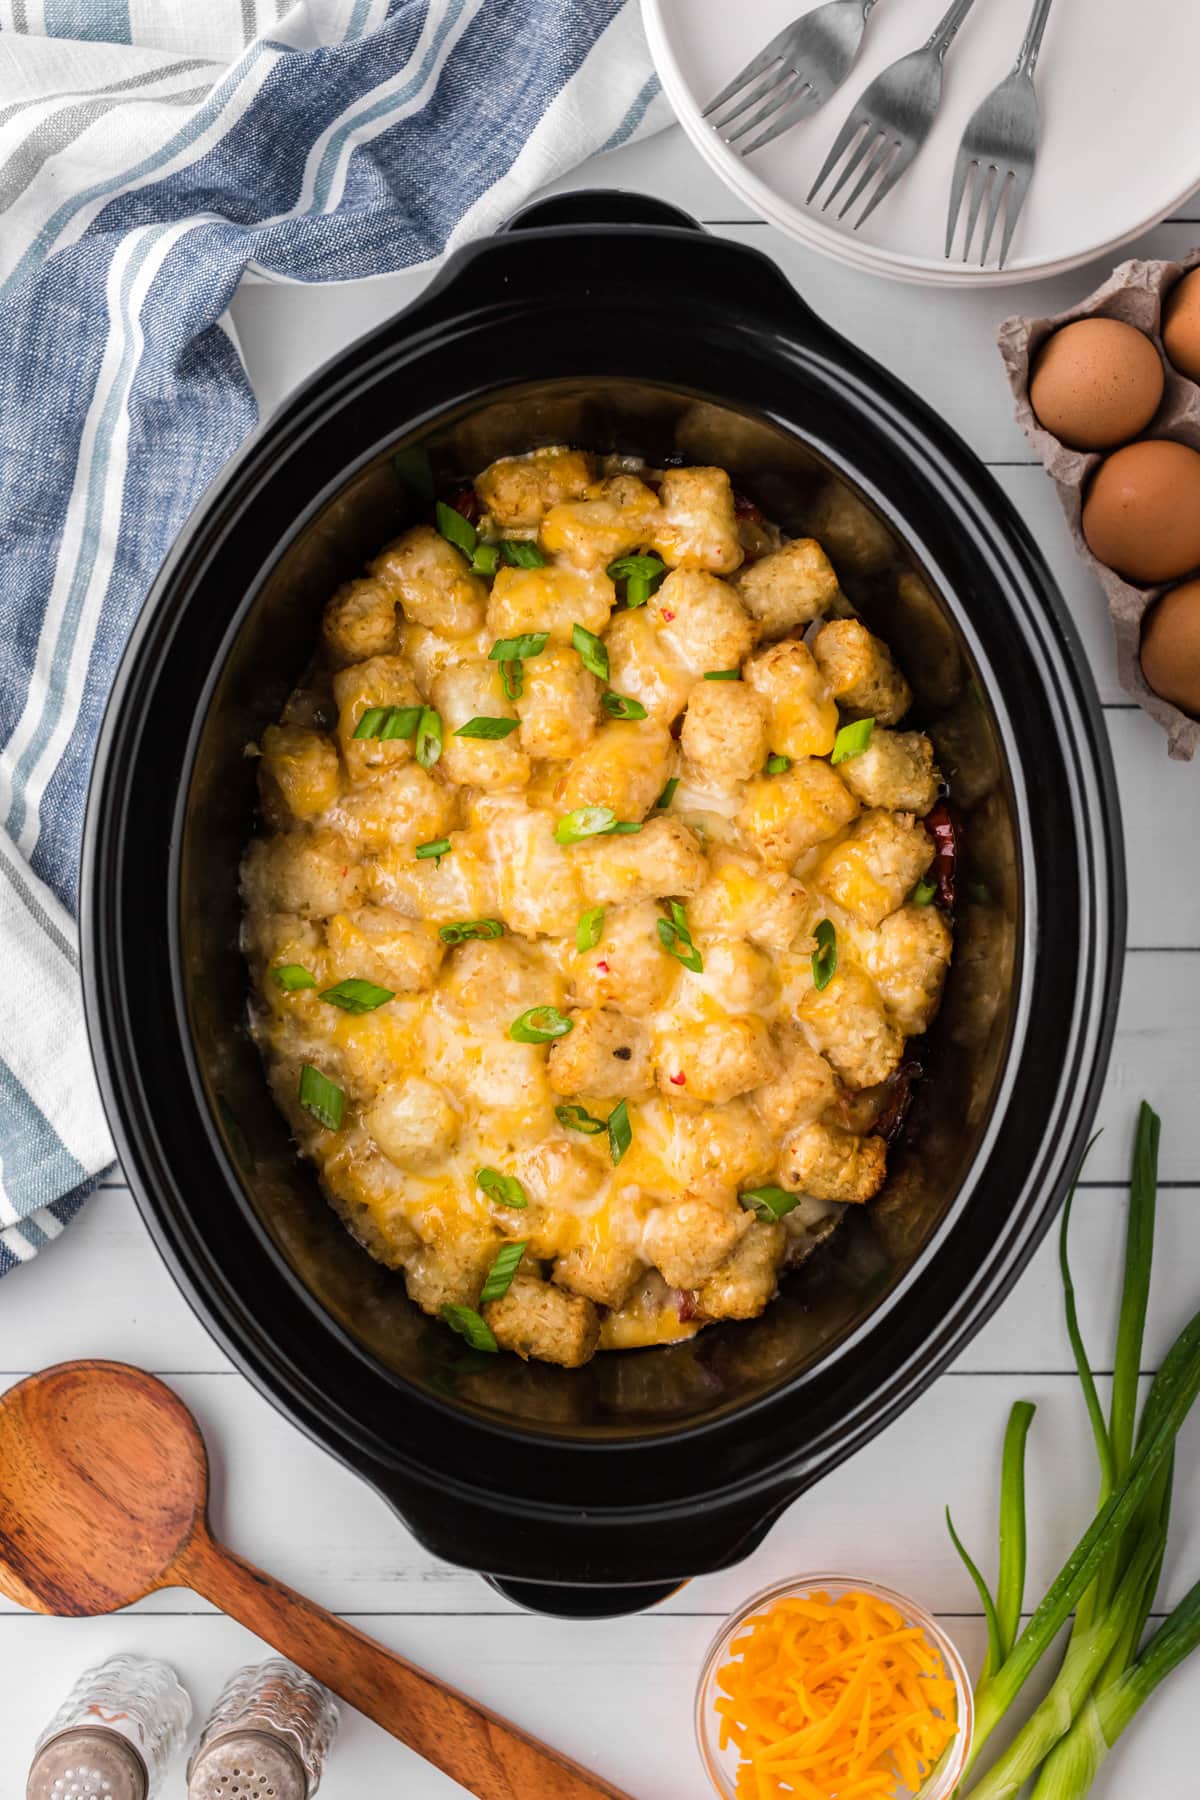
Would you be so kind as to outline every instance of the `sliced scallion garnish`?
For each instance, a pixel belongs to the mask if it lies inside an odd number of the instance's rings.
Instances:
[[[564,1103],[555,1106],[555,1115],[561,1125],[568,1129],[577,1131],[587,1135],[598,1135],[606,1130],[606,1121],[595,1117],[587,1112],[581,1105],[573,1103]]]
[[[528,540],[516,540],[506,539],[501,541],[500,548],[504,559],[510,566],[528,569],[539,568],[545,566],[546,559],[537,544]]]
[[[491,1166],[485,1166],[476,1171],[476,1182],[483,1192],[496,1202],[513,1208],[522,1209],[528,1207],[528,1199],[522,1184],[516,1177],[507,1175]]]
[[[578,952],[582,953],[597,946],[602,933],[605,910],[604,906],[597,906],[587,910],[581,915],[576,927],[576,947]]]
[[[798,1205],[802,1196],[773,1185],[765,1185],[761,1187],[740,1191],[738,1198],[743,1208],[753,1212],[757,1218],[765,1222],[777,1222]]]
[[[480,1305],[501,1299],[508,1291],[523,1258],[528,1241],[515,1241],[504,1245],[498,1252],[484,1282],[480,1295]]]
[[[674,775],[667,782],[658,798],[655,802],[653,810],[665,809],[669,807],[680,782],[680,777]]]
[[[633,609],[644,604],[667,573],[666,564],[655,554],[634,554],[620,557],[608,566],[606,573],[616,583],[625,582],[625,605]]]
[[[326,1129],[335,1131],[340,1129],[344,1116],[346,1097],[343,1090],[311,1064],[304,1064],[300,1070],[299,1099],[300,1106]]]
[[[833,765],[837,765],[862,753],[867,747],[873,734],[875,722],[874,717],[868,717],[841,727],[837,732],[830,760]]]
[[[473,553],[471,567],[473,573],[492,577],[496,573],[500,559],[500,545],[480,540],[477,544]]]
[[[572,642],[586,669],[600,680],[607,682],[609,675],[609,662],[607,649],[600,638],[576,622],[572,630]]]
[[[451,945],[472,939],[497,939],[505,933],[502,921],[491,918],[479,918],[472,920],[449,922],[439,927],[439,937],[445,943]]]
[[[910,903],[915,906],[920,907],[928,906],[936,896],[937,890],[937,882],[924,879],[917,883],[910,895]]]
[[[812,955],[811,964],[814,987],[819,991],[828,986],[837,969],[837,945],[836,930],[831,920],[824,918],[816,926],[814,934],[817,947]]]
[[[515,1041],[529,1043],[544,1043],[567,1035],[573,1028],[573,1021],[552,1005],[543,1005],[529,1009],[512,1022],[509,1028],[509,1037]]]
[[[788,771],[792,765],[792,758],[779,754],[770,754],[767,759],[765,766],[765,772],[770,775],[777,775]]]
[[[611,1160],[614,1166],[619,1165],[630,1146],[632,1139],[632,1132],[628,1114],[627,1102],[623,1098],[608,1117],[607,1128]]]
[[[704,671],[703,679],[707,681],[735,681],[741,679],[741,671],[739,667],[719,670]]]
[[[436,526],[439,533],[469,558],[473,556],[478,542],[478,534],[473,524],[453,507],[442,501],[437,501],[435,509]]]
[[[435,858],[440,866],[440,858],[451,851],[451,844],[448,838],[428,841],[417,846],[414,854],[417,859]]]
[[[353,736],[355,740],[377,739],[387,741],[410,738],[417,729],[422,711],[421,706],[378,706],[369,708],[363,713],[356,726]]]
[[[442,751],[442,722],[439,714],[434,708],[422,707],[416,731],[415,755],[419,766],[430,769],[440,758]]]
[[[646,707],[634,698],[619,694],[607,688],[601,695],[601,702],[606,712],[614,719],[627,720],[642,720],[648,716]]]
[[[468,720],[455,730],[454,736],[471,739],[502,740],[518,729],[519,720],[505,717],[481,715]]]
[[[463,1304],[447,1303],[442,1306],[441,1313],[447,1324],[475,1350],[492,1354],[498,1353],[499,1346],[492,1331],[476,1310]]]
[[[501,661],[524,660],[535,657],[544,651],[549,640],[549,632],[537,632],[524,634],[513,638],[494,641],[489,654],[489,660]]]
[[[270,972],[277,986],[285,992],[293,992],[317,987],[316,978],[301,965],[293,963],[274,966]]]
[[[362,1014],[372,1011],[394,998],[394,991],[362,978],[348,978],[320,992],[321,998],[349,1013]]]
[[[592,806],[573,810],[562,817],[555,827],[555,839],[562,846],[572,845],[594,836],[611,832],[618,821],[612,809],[606,806]]]
[[[699,973],[703,971],[703,959],[692,938],[683,906],[675,901],[667,901],[671,919],[661,918],[657,921],[657,932],[664,948],[692,972]]]

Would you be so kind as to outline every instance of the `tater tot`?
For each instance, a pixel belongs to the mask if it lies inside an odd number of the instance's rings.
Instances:
[[[730,1254],[741,1237],[752,1228],[752,1217],[731,1197],[688,1194],[678,1201],[659,1204],[647,1221],[643,1237],[643,1253],[671,1287],[691,1291],[712,1276]]]
[[[670,726],[684,708],[694,684],[694,677],[675,655],[670,644],[645,607],[617,612],[607,634],[611,686],[614,690],[639,702],[651,716]]]
[[[830,1063],[848,1087],[859,1089],[877,1085],[894,1072],[903,1057],[903,1037],[886,1015],[880,996],[870,980],[858,970],[840,968],[824,989],[811,988],[800,1001],[799,1020],[810,1041]]]
[[[863,1204],[878,1192],[886,1176],[886,1146],[880,1137],[862,1137],[835,1126],[812,1123],[802,1126],[787,1139],[780,1158],[779,1171],[781,1184],[823,1200]]]
[[[832,620],[821,627],[813,641],[813,654],[838,705],[853,717],[873,717],[880,726],[896,725],[912,703],[912,691],[885,643],[873,636],[858,619]]]
[[[697,1310],[706,1318],[713,1320],[746,1320],[758,1317],[775,1294],[787,1239],[784,1225],[754,1220],[726,1258],[700,1286],[696,1293]]]
[[[551,507],[566,501],[584,498],[592,482],[591,459],[583,452],[562,447],[540,448],[528,455],[497,459],[477,477],[474,486],[482,507],[498,530],[505,532],[527,532],[537,528]]]
[[[597,678],[585,669],[575,649],[564,645],[548,645],[545,651],[523,663],[521,695],[514,704],[520,722],[520,746],[530,758],[563,761],[579,756],[591,740],[601,714],[600,701],[601,685]]]
[[[738,568],[743,557],[729,476],[724,470],[708,466],[666,470],[659,488],[660,515],[651,542],[668,565],[726,574]]]
[[[458,1116],[444,1089],[434,1083],[415,1076],[409,1076],[383,1087],[363,1116],[364,1125],[386,1158],[399,1168],[417,1172],[445,1159],[458,1136]]]
[[[444,947],[433,928],[405,917],[389,909],[367,905],[346,913],[338,913],[328,920],[325,931],[326,945],[337,972],[336,980],[352,976],[365,977],[397,992],[420,992],[431,986],[443,959]]]
[[[843,780],[864,806],[902,811],[924,816],[937,801],[941,777],[933,759],[933,748],[928,738],[921,732],[896,732],[876,727],[865,749],[838,766]]]
[[[774,961],[765,950],[748,941],[734,938],[705,936],[701,939],[703,968],[689,977],[692,989],[707,996],[709,1000],[726,1011],[754,1013],[765,1011],[774,1003],[779,991],[779,978]]]
[[[548,1078],[553,1091],[564,1096],[642,1097],[654,1091],[654,1079],[650,1061],[649,1038],[645,1027],[638,1021],[606,1009],[571,1010],[572,1031],[551,1043],[547,1061]]]
[[[732,588],[716,576],[692,567],[676,569],[652,596],[646,610],[659,635],[681,666],[697,679],[709,672],[740,668],[755,642],[755,627]]]
[[[312,832],[298,830],[251,842],[242,865],[242,891],[248,909],[296,914],[304,918],[324,918],[353,906],[364,884],[364,872],[345,838],[332,831]]]
[[[531,771],[529,758],[521,746],[514,707],[504,696],[499,663],[490,661],[466,662],[442,671],[432,683],[431,700],[442,719],[443,747],[438,767],[445,779],[458,785],[476,787],[491,791],[520,789],[527,785]],[[458,735],[458,728],[477,718],[492,718],[514,721],[514,728],[506,737],[493,739]]]
[[[767,1026],[761,1020],[743,1015],[707,1022],[666,1026],[656,1033],[653,1052],[658,1089],[677,1103],[721,1105],[772,1079],[778,1066]]]
[[[658,499],[653,490],[636,477],[622,473],[596,485],[585,499],[558,504],[548,512],[541,526],[540,541],[544,550],[561,555],[578,568],[604,568],[612,561],[647,544],[659,512]]]
[[[510,938],[469,940],[451,949],[439,990],[446,1007],[458,1017],[490,1031],[505,1034],[514,1019],[538,1004],[556,1004],[562,999],[561,984],[548,981],[542,965],[526,946]]]
[[[417,525],[392,542],[368,565],[370,574],[401,607],[406,620],[435,629],[446,637],[457,638],[479,629],[483,622],[487,593],[486,583],[472,573],[463,554],[430,525]]]
[[[557,1257],[552,1279],[554,1283],[599,1305],[614,1309],[623,1305],[647,1267],[633,1248],[618,1241],[607,1240],[599,1243],[586,1243]]]
[[[760,651],[745,665],[744,679],[766,704],[769,748],[772,752],[794,758],[828,755],[834,744],[838,727],[837,709],[823,675],[806,645],[796,640],[785,640]]]
[[[315,819],[335,803],[339,792],[340,772],[337,749],[331,740],[323,734],[297,726],[272,725],[263,732],[259,770],[260,794],[272,822],[282,827],[294,821]]]
[[[803,758],[781,774],[760,776],[749,782],[735,821],[744,836],[770,868],[789,869],[802,854],[841,831],[858,814],[858,803],[833,768],[820,758]]]
[[[415,730],[406,737],[380,738],[354,738],[365,713],[378,708],[409,708],[423,704],[408,657],[396,654],[382,654],[368,658],[340,671],[333,679],[333,692],[338,711],[338,738],[347,772],[355,782],[369,777],[372,772],[408,761],[412,756]]]
[[[765,1122],[776,1132],[818,1119],[836,1096],[837,1084],[832,1068],[822,1055],[810,1046],[800,1029],[793,1024],[780,1024],[773,1032],[780,1071],[773,1079],[751,1093],[750,1099]]]
[[[766,708],[758,695],[744,682],[708,682],[701,680],[690,691],[680,739],[684,753],[703,782],[729,791],[756,773],[763,767],[767,747]]]
[[[756,1185],[771,1178],[777,1150],[773,1137],[746,1099],[738,1098],[727,1103],[678,1114],[666,1163],[676,1184],[692,1191],[723,1191]]]
[[[619,820],[643,820],[661,793],[673,763],[674,743],[668,728],[651,720],[641,721],[609,721],[602,725],[588,746],[574,759],[562,788],[561,803],[564,812],[592,806],[608,806]]]
[[[615,599],[615,586],[603,570],[580,572],[558,564],[537,568],[501,567],[495,576],[487,609],[487,627],[495,639],[506,639],[533,632],[547,631],[554,643],[571,644],[575,623],[597,636],[605,631]]]
[[[813,538],[797,539],[740,570],[732,581],[747,611],[755,618],[764,637],[775,638],[802,627],[823,615],[838,593],[838,579],[823,549]]]
[[[577,953],[570,966],[571,990],[585,1003],[594,1006],[607,1005],[634,1017],[644,1017],[669,1003],[681,975],[681,965],[663,947],[657,932],[657,921],[664,916],[660,907],[649,899],[641,902],[606,909],[600,927],[600,939],[593,948]]]
[[[704,853],[696,834],[681,823],[656,814],[634,835],[599,836],[574,846],[568,853],[575,867],[584,905],[623,904],[669,895],[685,897],[697,891],[707,870]]]
[[[755,854],[715,849],[710,860],[708,879],[689,904],[688,915],[694,931],[746,938],[777,955],[790,949],[804,926],[807,910],[807,892],[802,883],[780,869],[768,869]]]
[[[923,826],[909,815],[873,810],[861,816],[845,840],[826,853],[812,874],[813,884],[863,923],[874,927],[899,906],[933,861],[935,846]]]
[[[592,1301],[545,1282],[538,1277],[519,1273],[505,1296],[484,1306],[484,1316],[500,1346],[527,1360],[532,1357],[573,1369],[591,1359],[599,1339],[599,1319]]]
[[[921,907],[905,905],[885,919],[863,948],[864,962],[890,1016],[907,1037],[925,1032],[937,1010],[952,950],[952,934],[941,909],[931,904]]]
[[[397,629],[396,602],[392,593],[379,582],[363,578],[347,582],[337,590],[325,607],[322,628],[324,644],[334,662],[344,664],[389,651],[395,645]]]
[[[336,820],[346,839],[364,852],[391,851],[402,845],[413,846],[440,838],[456,821],[456,798],[454,789],[432,777],[413,761],[392,769],[378,772],[370,781],[360,782],[344,795],[336,810]]]

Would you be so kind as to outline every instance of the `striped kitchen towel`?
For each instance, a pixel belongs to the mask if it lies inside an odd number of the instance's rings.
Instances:
[[[532,192],[590,155],[667,122],[633,0],[170,0],[0,0],[0,930],[5,978],[0,991],[0,1275],[57,1235],[113,1157],[84,1038],[74,917],[82,819],[92,750],[118,657],[159,563],[195,500],[257,423],[254,397],[223,316],[245,269],[286,281],[347,280],[422,264],[495,226]]]

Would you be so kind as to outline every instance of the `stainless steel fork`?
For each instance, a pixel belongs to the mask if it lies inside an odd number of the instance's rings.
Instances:
[[[726,109],[723,118],[712,117],[713,126],[732,145],[760,126],[766,127],[741,147],[744,154],[756,150],[823,105],[850,70],[859,52],[867,19],[877,0],[829,0],[783,29],[704,109],[704,118]]]
[[[979,258],[981,268],[987,262],[989,245],[1002,207],[1007,201],[997,267],[1003,267],[1033,174],[1039,141],[1039,109],[1033,78],[1052,0],[1036,0],[1013,70],[979,105],[965,128],[955,164],[946,230],[945,256],[951,256],[957,221],[969,183],[971,191],[961,260],[969,262],[976,223],[986,198],[987,209]]]
[[[877,176],[878,182],[853,227],[857,230],[898,182],[915,157],[933,124],[941,99],[945,56],[975,0],[955,0],[924,46],[893,63],[871,82],[846,120],[806,198],[809,204],[849,150],[849,155],[837,181],[821,205],[826,210],[856,170],[862,167],[860,178],[837,216],[843,218]]]

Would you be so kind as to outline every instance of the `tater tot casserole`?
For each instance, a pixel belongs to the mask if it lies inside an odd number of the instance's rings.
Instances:
[[[912,1052],[937,1010],[953,942],[937,861],[941,779],[929,738],[904,724],[913,697],[891,650],[854,614],[821,541],[784,538],[716,467],[648,468],[559,446],[503,459],[437,502],[329,599],[312,665],[258,745],[262,828],[243,858],[244,943],[252,974],[252,1026],[279,1106],[341,1220],[376,1259],[402,1273],[410,1297],[473,1344],[575,1368],[600,1351],[680,1341],[714,1321],[755,1318],[848,1206],[867,1204],[881,1190]]]

